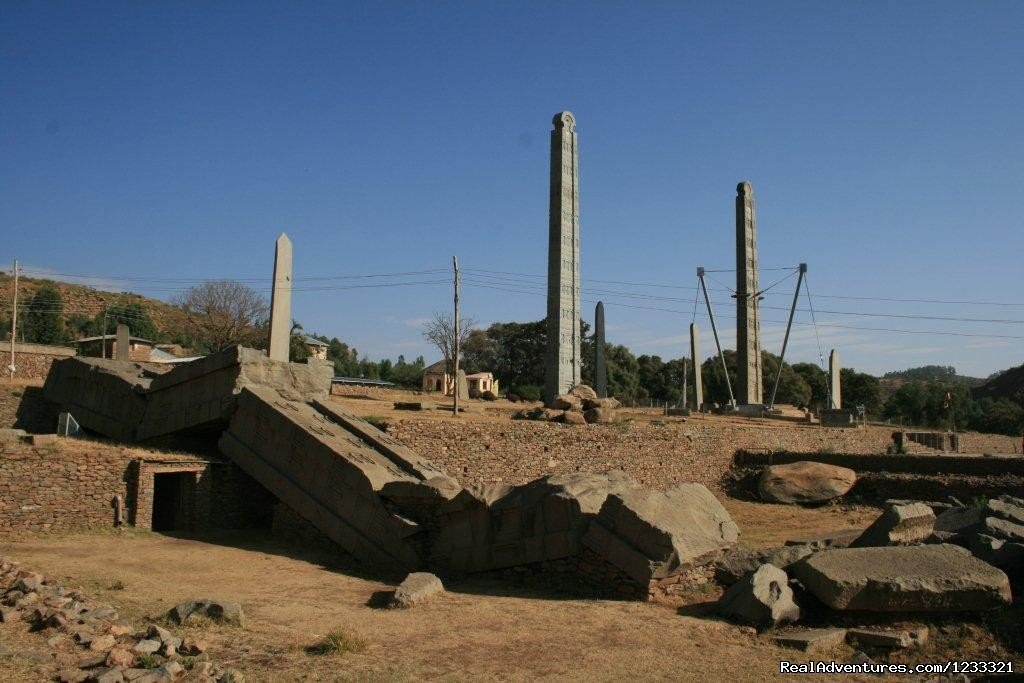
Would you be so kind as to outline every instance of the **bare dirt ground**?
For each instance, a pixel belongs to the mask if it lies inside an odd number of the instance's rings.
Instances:
[[[535,589],[513,588],[495,580],[470,579],[450,585],[449,592],[433,602],[408,610],[389,610],[368,606],[378,592],[393,590],[393,585],[328,566],[329,561],[275,544],[257,533],[179,538],[144,532],[92,533],[36,538],[5,544],[0,551],[27,565],[51,574],[116,607],[138,626],[186,599],[211,596],[241,601],[249,618],[245,628],[211,627],[188,629],[209,641],[211,660],[237,667],[251,680],[761,680],[778,678],[779,660],[804,656],[772,646],[767,636],[717,620],[683,615],[672,605],[572,599]],[[304,651],[329,631],[345,628],[366,643],[362,652],[319,656]],[[54,666],[19,658],[0,657],[0,678],[7,680],[40,680]],[[16,651],[45,651],[42,636],[0,627],[0,648]],[[850,655],[845,645],[836,655]]]

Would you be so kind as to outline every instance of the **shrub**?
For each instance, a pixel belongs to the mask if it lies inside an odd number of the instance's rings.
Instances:
[[[326,634],[322,640],[306,649],[309,654],[318,655],[339,655],[347,653],[359,653],[366,649],[366,641],[356,633],[343,628],[334,630]]]
[[[518,385],[509,390],[513,393],[525,401],[540,401],[543,392],[542,387],[535,385]]]

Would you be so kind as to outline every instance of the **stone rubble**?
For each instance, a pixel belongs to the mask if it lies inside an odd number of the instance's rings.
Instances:
[[[728,589],[718,601],[717,610],[724,615],[763,628],[774,627],[784,623],[797,621],[800,616],[800,609],[794,600],[787,573],[771,564],[763,564]]]
[[[121,618],[112,606],[99,604],[78,592],[68,589],[55,579],[21,568],[17,562],[0,557],[0,600],[4,605],[4,626],[23,623],[44,637],[47,646],[55,649],[70,641],[82,649],[84,655],[77,668],[61,670],[56,679],[65,683],[79,683],[87,681],[150,683],[161,681],[193,681],[205,683],[243,682],[237,671],[223,669],[210,661],[205,642],[191,638],[181,639],[155,623],[140,631]]]

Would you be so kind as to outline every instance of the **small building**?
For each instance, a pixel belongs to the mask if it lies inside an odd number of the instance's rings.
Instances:
[[[441,360],[425,368],[423,372],[423,377],[421,387],[424,392],[441,392],[445,395],[453,395],[455,383],[452,376],[448,373],[446,361]],[[491,372],[480,372],[467,375],[466,378],[468,391],[470,396],[478,396],[487,390],[498,394],[498,381]]]
[[[80,356],[91,357],[103,357],[111,359],[116,358],[117,344],[116,334],[96,336],[79,339],[74,342]],[[139,362],[150,362],[153,350],[156,346],[156,342],[138,337],[129,336],[129,360]]]
[[[310,358],[314,358],[320,360],[327,360],[327,353],[329,345],[322,341],[309,336],[304,336],[303,341],[307,348]]]
[[[480,372],[472,374],[466,376],[469,394],[471,396],[479,396],[485,392],[490,391],[497,395],[498,391],[498,381],[491,372]]]

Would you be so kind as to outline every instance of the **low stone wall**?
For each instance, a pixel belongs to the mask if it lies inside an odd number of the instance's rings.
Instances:
[[[119,493],[127,500],[129,485],[129,469],[136,456],[118,448],[98,448],[88,442],[49,437],[46,445],[14,445],[6,443],[0,456],[0,536],[23,532],[62,531],[79,528],[112,527],[114,523],[114,510],[110,501]]]
[[[56,360],[77,355],[75,349],[67,347],[38,344],[15,343],[14,363],[16,367],[15,378],[20,379],[44,379],[48,373],[51,365]],[[4,365],[10,362],[10,347],[8,342],[2,346],[5,361]]]
[[[179,472],[188,478],[181,502],[185,527],[195,529],[211,527],[234,528],[270,525],[270,515],[276,499],[232,463],[208,460],[184,454],[151,453],[102,442],[46,435],[29,437],[30,441],[4,439],[0,444],[0,537],[28,532],[45,532],[114,527],[115,521],[114,496],[121,495],[125,505],[125,521],[138,528],[151,529],[152,522],[155,475]]]

